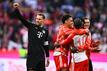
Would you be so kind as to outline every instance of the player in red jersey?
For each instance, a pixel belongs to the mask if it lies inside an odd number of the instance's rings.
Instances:
[[[74,45],[72,45],[72,48],[76,48],[77,50],[77,51],[75,54],[74,52],[72,56],[74,63],[74,65],[71,64],[73,64],[71,61],[70,66],[69,70],[72,71],[89,71],[88,67],[89,69],[88,64],[89,66],[88,62],[88,58],[86,54],[86,50],[90,49],[87,47],[91,45],[87,44],[87,35],[85,34],[80,35],[76,34],[77,32],[77,30],[83,28],[82,26],[83,24],[82,20],[81,20],[77,18],[77,19],[74,20],[74,25],[76,29],[74,30],[73,31],[66,39],[61,42],[60,41],[60,45],[66,45],[71,44],[69,43],[73,40]],[[76,33],[75,32],[76,30]]]
[[[64,45],[66,46],[62,45],[64,46],[60,46],[57,48],[55,48],[54,55],[54,59],[56,67],[56,70],[59,71],[68,71],[68,56],[67,58],[68,55],[69,45]],[[57,33],[57,38],[56,42],[59,43],[63,40],[67,38],[69,34],[71,34],[73,30],[74,32],[72,25],[73,24],[73,20],[71,16],[67,15],[65,15],[64,17],[63,15],[62,22],[65,24],[62,24],[59,28],[58,35]],[[87,31],[83,29],[83,31],[82,29],[79,33],[78,31],[78,34],[82,34],[87,32]]]
[[[70,46],[60,46],[57,48],[55,48],[54,53],[54,60],[56,67],[56,71],[68,71],[68,57],[67,59],[68,53],[68,47]],[[64,15],[62,19],[63,24],[60,26],[58,31],[57,36],[56,43],[54,44],[56,44],[60,42],[66,38],[70,33],[72,30],[73,18],[69,15]]]
[[[98,49],[99,48],[97,48],[100,43],[101,42],[92,40],[91,36],[91,32],[89,32],[89,35],[87,39],[88,39],[88,44],[91,44],[89,48],[86,52],[87,55],[89,60],[89,71],[93,71],[92,60],[91,62],[90,55],[91,51]],[[84,23],[84,27],[85,29],[89,29],[90,25],[90,20],[87,18],[83,18]]]

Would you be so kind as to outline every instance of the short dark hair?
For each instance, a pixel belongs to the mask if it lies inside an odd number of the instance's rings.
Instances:
[[[45,15],[42,13],[37,13],[37,15],[39,15],[43,17],[43,19],[45,19]]]
[[[88,19],[90,18],[84,17],[82,18],[84,19]]]
[[[62,18],[62,22],[65,23],[65,21],[71,17],[71,16],[67,14],[68,15],[64,15]]]
[[[77,29],[79,29],[83,27],[83,22],[81,18],[75,18],[74,21],[74,27]]]

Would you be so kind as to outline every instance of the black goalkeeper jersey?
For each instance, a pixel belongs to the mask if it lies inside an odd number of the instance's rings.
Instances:
[[[42,27],[27,21],[27,19],[26,21],[20,13],[18,9],[15,9],[14,13],[15,15],[23,24],[24,25],[28,28],[28,52],[27,56],[28,60],[36,61],[41,60],[45,58],[45,54],[47,58],[48,56],[49,58],[49,51],[48,36],[48,30],[42,26]]]

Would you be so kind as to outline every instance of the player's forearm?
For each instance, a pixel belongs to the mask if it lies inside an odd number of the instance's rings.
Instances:
[[[47,46],[44,46],[44,50],[45,50],[46,57],[49,57],[49,45],[45,45]]]
[[[20,13],[18,9],[15,9],[14,14],[15,12],[15,15],[22,23],[23,24],[27,27],[31,26],[30,25],[30,23],[24,19],[24,18]]]
[[[75,35],[73,33],[69,35],[66,39],[61,42],[60,41],[60,45],[66,45],[70,43],[71,41],[72,43],[72,39]]]
[[[72,42],[73,37],[76,35],[88,34],[89,32],[89,30],[85,29],[79,29],[81,30],[76,30],[75,32],[75,30],[71,32],[71,33],[66,39],[59,43],[62,45],[66,45],[70,43],[71,42]]]
[[[89,30],[87,29],[78,29],[80,30],[76,30],[76,34],[78,35],[89,34]]]

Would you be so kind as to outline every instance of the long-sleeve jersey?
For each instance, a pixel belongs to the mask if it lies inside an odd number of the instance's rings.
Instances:
[[[88,58],[86,54],[86,50],[90,49],[89,48],[88,40],[88,36],[85,34],[81,35],[76,35],[73,37],[74,45],[76,48],[80,48],[84,49],[80,52],[74,53],[74,60],[76,63],[84,61],[88,59]],[[84,47],[81,47],[82,46]]]
[[[63,36],[64,39],[59,42],[63,47],[63,45],[67,46],[65,45],[75,44],[72,46],[78,47],[84,45],[85,45],[86,41],[87,41],[87,37],[86,33],[90,32],[86,29],[82,29],[76,30],[77,29],[72,29],[72,31],[70,31],[70,34],[64,38]],[[77,53],[74,53],[76,63],[77,62],[79,62],[87,59],[87,57],[85,53],[85,51]],[[63,31],[60,32],[63,33]],[[58,37],[61,38],[61,37],[62,36]],[[73,43],[70,42],[74,41],[73,42]],[[80,57],[83,56],[83,58]],[[77,59],[80,58],[79,60]],[[88,40],[88,42],[89,42],[89,41]]]
[[[88,46],[88,48],[91,48],[92,39],[91,38],[91,32],[89,32],[89,36],[88,34],[86,45]],[[90,49],[88,49],[86,52],[87,57],[89,58],[90,56]]]
[[[44,58],[44,54],[47,56],[45,57],[49,57],[49,50],[48,35],[48,30],[43,27],[39,26],[35,24],[25,20],[24,18],[20,13],[18,9],[15,9],[14,13],[17,18],[22,22],[22,24],[28,28],[28,58],[32,58],[32,57],[36,59],[36,61],[37,61]]]
[[[68,54],[68,47],[70,46],[60,46],[57,48],[55,48],[53,56],[54,56],[54,60],[56,67],[56,71],[59,71],[63,68],[68,68],[68,56],[67,58]],[[61,25],[60,25],[58,30],[56,42],[60,43],[62,40],[66,39],[68,35],[69,35],[72,30],[73,29],[71,29],[64,24],[63,24]]]
[[[85,34],[89,32],[87,29],[82,29],[76,30],[78,29],[73,29],[70,33],[68,37],[64,40],[60,42],[61,45],[65,45],[69,44],[73,41],[73,37],[76,35],[80,35]]]
[[[88,35],[86,44],[89,49],[86,51],[86,53],[89,59],[90,57],[90,55],[91,51],[95,50],[99,43],[100,42],[95,42],[93,39],[92,41],[91,32],[89,32],[89,35]]]
[[[79,35],[75,34],[77,35],[73,35],[75,36],[73,37],[72,38],[74,45],[73,49],[74,48],[78,48],[77,49],[84,45],[86,45],[87,37],[87,35],[85,34]],[[86,54],[86,48],[82,47],[82,49],[85,49],[80,52],[74,53],[73,52],[74,56],[74,58],[73,56],[75,63],[76,63],[84,61],[88,59],[87,55]]]
[[[59,42],[65,39],[66,37],[67,39],[67,37],[72,31],[73,30],[64,25],[61,25],[59,28],[57,35],[57,40],[55,41]]]
[[[64,24],[60,25],[60,26],[58,30],[56,42],[60,43],[62,40],[66,39],[69,34],[71,33],[72,29],[71,29],[65,25]],[[57,51],[60,52],[62,52],[67,55],[69,47],[69,45],[67,46],[60,46],[57,48],[55,48],[54,56],[55,55],[57,55]]]

